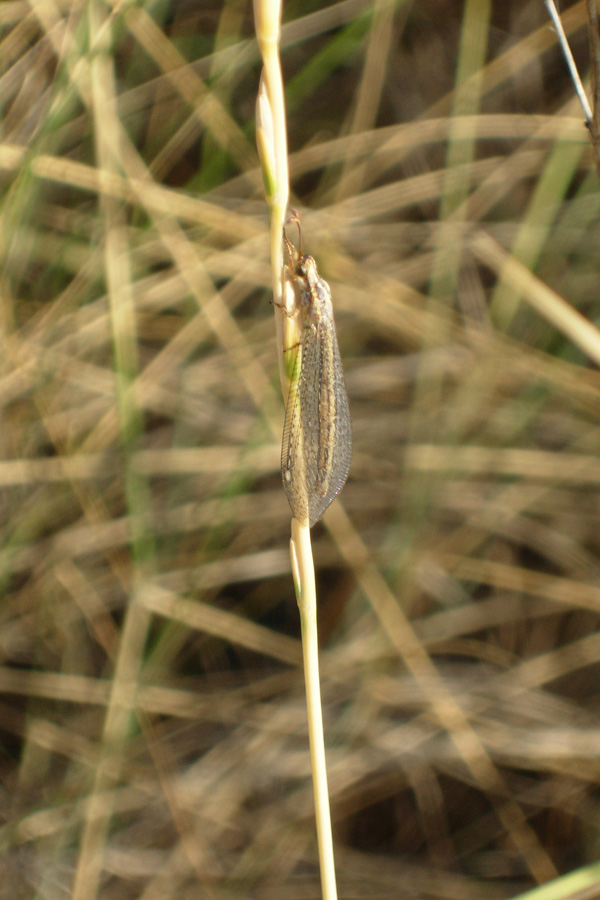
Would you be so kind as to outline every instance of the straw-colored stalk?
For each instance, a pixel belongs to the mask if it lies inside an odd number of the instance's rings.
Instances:
[[[279,54],[281,7],[279,0],[255,0],[255,18],[257,38],[263,61],[263,69],[257,101],[257,143],[263,175],[266,197],[270,212],[270,243],[272,278],[281,377],[284,399],[288,397],[289,380],[284,363],[286,351],[297,345],[299,340],[298,316],[290,315],[295,309],[295,296],[291,285],[285,280],[282,237],[289,196],[289,182],[284,94]],[[309,527],[293,518],[290,547],[295,590],[300,613],[310,746],[323,900],[336,900],[337,896],[325,755],[319,672],[316,588]]]

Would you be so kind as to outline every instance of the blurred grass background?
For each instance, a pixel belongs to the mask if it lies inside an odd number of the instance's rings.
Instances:
[[[254,143],[254,106],[260,69],[250,3],[173,0],[139,3],[96,0],[6,0],[0,6],[1,187],[0,554],[0,897],[4,900],[245,898],[310,900],[320,896],[298,627],[288,556],[289,510],[280,484],[279,449],[283,417],[270,300],[267,217]],[[354,457],[348,486],[313,533],[318,576],[325,721],[340,898],[504,899],[597,861],[600,847],[599,615],[600,611],[600,375],[576,341],[565,335],[546,307],[508,277],[498,260],[519,261],[592,323],[599,323],[600,192],[582,116],[541,0],[345,0],[329,4],[288,2],[282,32],[293,198],[302,215],[305,245],[332,287],[353,420]],[[588,67],[585,5],[562,3],[565,27],[581,71]],[[599,897],[589,871],[557,886],[559,897]]]

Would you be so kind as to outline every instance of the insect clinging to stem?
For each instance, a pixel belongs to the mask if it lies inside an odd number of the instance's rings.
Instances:
[[[288,371],[291,372],[282,443],[281,466],[283,485],[294,517],[304,525],[313,526],[344,486],[349,472],[352,449],[350,414],[334,320],[330,286],[319,275],[314,257],[302,254],[302,235],[298,213],[293,210],[288,223],[296,222],[299,234],[299,247],[298,251],[284,232],[283,239],[287,254],[286,277],[294,288],[297,304],[296,309],[287,315],[299,315],[301,319],[299,343],[285,351],[295,355]]]

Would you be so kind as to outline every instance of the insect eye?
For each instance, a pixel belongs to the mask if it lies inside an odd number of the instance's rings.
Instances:
[[[296,269],[297,274],[303,277],[307,277],[310,269],[311,269],[311,265],[314,261],[308,256],[303,256],[299,262]]]

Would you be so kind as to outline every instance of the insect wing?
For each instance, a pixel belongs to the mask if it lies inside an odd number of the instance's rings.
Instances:
[[[318,402],[318,426],[316,446],[310,448],[311,465],[309,469],[309,497],[310,525],[314,524],[342,489],[347,479],[351,460],[351,429],[349,407],[335,328],[331,317],[329,335],[321,325],[318,335],[320,380],[316,395]]]
[[[303,524],[314,525],[342,488],[347,478],[351,459],[351,430],[348,401],[333,318],[331,314],[322,318],[318,324],[307,324],[303,330],[288,397],[282,448],[282,472],[284,488],[294,516]]]

